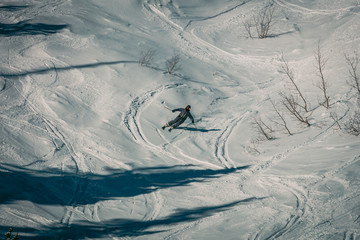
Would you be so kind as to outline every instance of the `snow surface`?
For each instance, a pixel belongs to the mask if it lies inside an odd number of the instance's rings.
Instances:
[[[274,0],[276,11],[270,39],[249,39],[243,25],[268,2],[257,0],[105,0],[2,0],[0,4],[0,194],[0,231],[4,233],[11,227],[24,239],[347,239],[360,239],[360,138],[345,133],[330,116],[336,114],[341,124],[345,123],[360,106],[359,95],[346,83],[350,76],[343,54],[360,53],[360,0]],[[285,115],[294,135],[288,136],[281,127],[274,126],[275,140],[260,141],[252,123],[255,116],[273,125],[269,120],[276,117],[269,100],[280,102],[278,91],[289,89],[286,76],[278,70],[282,53],[295,73],[298,84],[311,104],[311,127],[304,126]],[[329,84],[330,108],[326,109],[319,104],[324,96],[316,85],[319,80],[314,54],[318,41],[327,60],[324,73]],[[161,130],[162,125],[176,116],[164,107],[182,107],[191,104],[196,128],[188,120],[178,129],[171,132]],[[165,61],[176,54],[181,56],[181,69],[173,74],[166,74]],[[140,52],[155,49],[157,54],[149,67],[138,66]]]

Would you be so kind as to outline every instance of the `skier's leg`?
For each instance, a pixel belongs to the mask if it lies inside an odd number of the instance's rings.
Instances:
[[[179,119],[179,120],[172,124],[169,130],[171,133],[171,130],[176,128],[184,122],[184,120],[183,119]]]
[[[172,125],[176,123],[176,119],[173,120],[165,124],[162,128],[163,130],[167,127],[171,127]]]

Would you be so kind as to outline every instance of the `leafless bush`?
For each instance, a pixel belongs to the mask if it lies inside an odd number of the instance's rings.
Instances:
[[[287,77],[296,93],[301,99],[302,104],[299,103],[301,102],[297,102],[293,103],[298,106],[297,107],[299,106],[305,110],[305,112],[309,112],[308,108],[308,104],[303,94],[297,84],[295,80],[295,76],[293,71],[294,70],[290,68],[289,63],[285,60],[283,55],[281,55],[280,60],[281,64],[280,65],[280,72],[285,74]],[[297,98],[293,97],[292,96],[291,100],[295,100]]]
[[[324,70],[326,63],[328,59],[325,58],[321,52],[320,42],[318,42],[317,48],[315,52],[316,66],[318,70],[318,74],[320,78],[320,83],[316,85],[323,93],[324,97],[324,104],[321,104],[328,109],[329,107],[329,99],[330,99],[327,92],[328,88],[328,83],[325,79],[324,74]]]
[[[352,135],[359,136],[360,134],[360,111],[356,111],[354,115],[344,124],[344,128],[346,132]]]
[[[180,64],[179,66],[180,60],[181,60],[180,55],[177,54],[170,58],[171,59],[166,60],[166,65],[167,71],[169,74],[173,74],[175,72],[180,70],[181,68]]]
[[[360,62],[360,58],[357,52],[353,52],[355,53],[351,55],[345,54],[345,58],[347,65],[348,63],[350,79],[348,83],[349,83],[350,86],[357,90],[357,91],[360,95],[360,74],[358,74],[358,66]]]
[[[252,33],[252,29],[254,26],[254,24],[250,21],[246,21],[242,23],[244,24],[243,25],[247,33],[250,38],[253,38]]]
[[[265,124],[263,120],[260,117],[258,118],[255,117],[253,120],[253,124],[257,131],[260,137],[265,137],[266,140],[272,140],[273,138],[272,134],[273,130],[272,129],[269,125]]]
[[[293,135],[292,134],[289,128],[286,120],[284,116],[280,111],[279,109],[273,101],[272,100],[270,101],[277,116],[279,120],[280,121],[273,119],[272,118],[272,122],[273,122],[278,125],[282,127],[286,130],[289,135]]]
[[[309,118],[311,114],[309,116],[308,112],[304,112],[304,108],[303,107],[299,105],[299,101],[294,95],[283,93],[285,92],[280,92],[280,95],[282,99],[281,102],[285,108],[286,108],[290,115],[300,122],[305,124],[308,126],[310,126]]]
[[[247,149],[250,154],[255,154],[253,155],[258,154],[256,155],[260,154],[259,145],[259,141],[256,137],[255,139],[251,139],[250,142],[250,146],[247,147]]]
[[[251,20],[243,22],[244,27],[250,38],[253,38],[252,29],[255,28],[258,38],[263,39],[269,37],[269,33],[270,29],[273,25],[274,21],[273,22],[274,15],[276,8],[273,2],[269,2],[262,10],[255,14]]]
[[[152,49],[148,49],[146,50],[145,50],[140,53],[139,64],[141,66],[148,66],[153,62],[155,54],[156,54],[156,50]]]
[[[254,16],[254,21],[256,29],[258,36],[260,39],[267,38],[269,35],[269,31],[271,27],[273,22],[273,18],[275,10],[275,5],[272,3],[270,3],[261,11],[259,13],[255,18]]]

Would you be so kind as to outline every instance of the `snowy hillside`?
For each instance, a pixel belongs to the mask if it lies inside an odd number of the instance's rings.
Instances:
[[[346,58],[356,60],[356,52],[360,57],[360,0],[276,0],[272,1],[250,0],[46,0],[1,0],[0,8],[0,234],[6,233],[11,226],[21,239],[297,239],[360,239],[360,136],[348,133],[350,121],[359,122],[360,94],[352,85],[351,68]],[[195,120],[194,126],[189,119],[172,133],[160,128],[178,115],[168,110],[189,105]],[[264,9],[274,9],[270,30],[266,38],[259,39],[253,23]],[[288,113],[284,101],[289,95],[306,121],[302,123]],[[176,56],[181,58],[171,74],[167,70],[168,60]],[[291,76],[305,99],[307,111],[301,108],[303,102],[290,80]],[[325,107],[325,98],[321,86],[321,73],[325,80],[329,106]],[[316,60],[319,55],[323,61],[320,70]],[[138,64],[147,56],[151,58],[148,63]],[[284,118],[291,135],[286,130],[280,116]],[[355,72],[360,76],[360,63]]]

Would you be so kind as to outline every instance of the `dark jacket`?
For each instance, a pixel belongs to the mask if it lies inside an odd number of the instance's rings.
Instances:
[[[192,121],[192,123],[194,123],[194,119],[190,112],[191,111],[189,111],[184,108],[176,108],[178,109],[173,109],[172,112],[179,111],[180,111],[180,113],[176,118],[175,120],[174,118],[174,121],[183,123],[187,118],[188,116]]]

